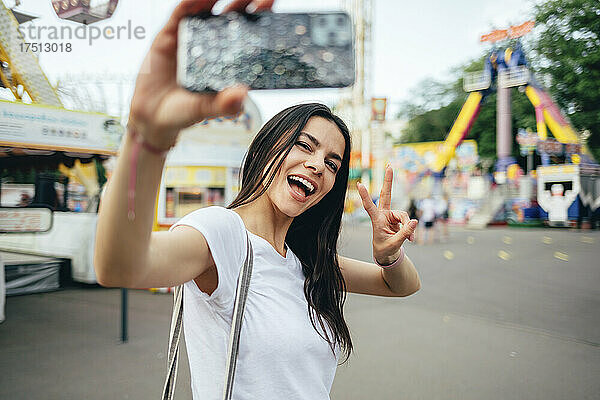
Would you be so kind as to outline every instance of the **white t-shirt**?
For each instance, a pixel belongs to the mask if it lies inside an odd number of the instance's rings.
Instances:
[[[248,232],[253,247],[254,259],[253,270],[243,318],[238,358],[232,398],[236,400],[294,400],[298,399],[315,400],[328,399],[340,354],[338,345],[334,356],[329,345],[314,329],[309,319],[307,302],[303,290],[305,278],[299,260],[288,247],[284,259],[265,239]],[[199,400],[221,400],[225,375],[226,359],[238,274],[246,256],[246,229],[240,216],[232,210],[214,206],[195,211],[185,216],[174,225],[188,225],[200,231],[206,239],[216,265],[218,276],[218,288],[210,295],[201,291],[193,280],[184,284],[184,301],[183,324],[191,375],[193,398]]]

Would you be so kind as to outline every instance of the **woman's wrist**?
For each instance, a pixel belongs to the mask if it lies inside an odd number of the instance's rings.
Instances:
[[[172,146],[167,148],[160,148],[151,143],[132,126],[129,126],[127,132],[128,138],[131,142],[130,165],[127,196],[128,198],[128,211],[127,216],[130,222],[135,219],[135,199],[137,182],[138,160],[141,150],[155,155],[164,160],[168,152]]]
[[[127,128],[127,132],[130,137],[136,137],[137,141],[141,139],[153,149],[162,152],[168,152],[171,148],[175,146],[180,131],[161,126],[155,119],[145,115],[141,115],[138,113],[134,113],[133,108],[128,119]]]
[[[403,247],[400,247],[400,252],[395,261],[394,261],[390,263],[380,264],[374,256],[374,259],[375,263],[380,267],[386,269],[390,269],[395,267],[401,264],[404,260],[405,256],[405,252]]]
[[[138,132],[136,128],[132,127],[128,127],[128,134],[133,142],[135,146],[141,146],[145,150],[153,154],[163,157],[170,151],[174,144],[168,147],[164,145],[157,145],[151,142]]]

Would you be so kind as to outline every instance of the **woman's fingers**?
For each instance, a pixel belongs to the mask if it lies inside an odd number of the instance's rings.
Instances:
[[[393,217],[396,223],[406,224],[409,220],[408,213],[404,211],[395,210],[391,210],[391,214]]]
[[[403,225],[403,230],[407,230],[405,235],[408,240],[412,242],[414,239],[415,232],[418,222],[416,219],[412,219],[407,222],[406,225]]]
[[[216,94],[214,100],[208,103],[206,109],[207,114],[204,118],[217,116],[234,115],[242,111],[243,104],[248,92],[248,87],[241,85],[227,88]]]
[[[416,220],[411,220],[407,212],[404,211],[392,210],[391,213],[394,223],[401,223],[402,227],[400,231],[395,235],[399,241],[402,241],[408,238],[411,242],[414,238],[414,232],[416,228],[418,221]]]
[[[401,222],[404,230],[406,228],[410,220],[409,216],[407,212],[401,212]]]
[[[234,115],[242,110],[242,106],[247,94],[248,89],[243,86],[236,86],[224,90],[215,94],[203,94],[193,93],[182,88],[178,88],[172,93],[165,98],[163,106],[161,108],[161,115],[156,116],[159,124],[170,125],[175,129],[182,129],[207,118],[219,116]]]
[[[161,55],[169,61],[171,69],[175,72],[175,60],[177,48],[177,34],[180,21],[186,16],[204,12],[209,12],[218,0],[182,0],[175,8],[166,24],[156,36],[152,44],[150,55],[151,54],[155,56]],[[143,67],[141,71],[147,73],[155,72],[156,68],[151,68],[151,64],[156,62],[150,62]],[[160,65],[165,63],[158,60]]]
[[[385,172],[383,185],[380,193],[379,206],[379,210],[389,210],[391,207],[391,194],[393,178],[393,169],[389,166],[387,166]]]
[[[179,23],[185,16],[203,12],[209,12],[218,0],[183,0],[176,6],[169,19],[162,31],[167,34],[176,33],[178,28]]]
[[[273,6],[274,2],[274,0],[260,0],[262,1],[257,0],[256,2],[255,0],[256,8],[254,11],[255,12],[270,10]]]
[[[233,11],[244,12],[255,12],[269,10],[272,6],[275,0],[235,0],[224,8],[223,12],[229,12]]]
[[[252,0],[234,0],[224,8],[222,12],[225,13],[235,11],[242,12],[246,11],[246,9],[252,2]]]
[[[370,217],[372,221],[376,218],[378,210],[371,198],[365,186],[360,183],[357,183],[357,188],[362,201],[363,206]]]

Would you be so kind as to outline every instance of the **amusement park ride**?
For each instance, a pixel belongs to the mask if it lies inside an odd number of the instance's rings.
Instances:
[[[566,226],[576,219],[581,221],[582,213],[586,215],[583,219],[596,214],[600,204],[600,195],[595,188],[599,173],[599,167],[585,144],[585,138],[580,138],[549,95],[531,72],[519,38],[531,31],[534,25],[532,20],[517,26],[513,26],[506,30],[497,30],[482,36],[480,40],[495,43],[507,39],[516,39],[515,47],[493,47],[485,61],[485,70],[465,75],[463,82],[464,89],[469,95],[430,168],[434,175],[441,179],[448,163],[454,155],[456,147],[465,139],[477,116],[483,102],[493,92],[497,93],[496,149],[497,153],[496,171],[506,177],[507,170],[517,163],[512,156],[511,89],[516,87],[527,96],[535,109],[537,136],[533,141],[542,151],[541,155],[549,159],[545,149],[557,147],[556,154],[565,154],[568,164],[550,165],[546,162],[537,168],[537,196],[532,193],[526,196],[525,203],[536,196],[543,213],[547,213],[549,225]],[[486,211],[475,217],[470,225],[483,227],[492,220],[495,213],[509,199],[507,194],[497,195],[489,197],[494,206],[483,207]],[[525,178],[523,183],[530,187],[531,178]],[[548,139],[548,127],[556,140]]]
[[[486,97],[497,91],[497,161],[496,170],[505,171],[508,166],[516,162],[511,155],[512,139],[510,100],[510,88],[519,87],[528,97],[535,109],[536,121],[538,135],[541,140],[547,140],[547,125],[554,136],[562,144],[580,144],[578,135],[561,113],[559,109],[531,72],[519,38],[531,31],[534,25],[532,20],[521,25],[511,27],[506,30],[497,30],[482,36],[480,40],[494,43],[507,39],[516,39],[515,47],[498,48],[494,47],[485,61],[484,71],[468,74],[464,77],[463,88],[469,95],[453,125],[431,169],[436,173],[441,173],[453,156],[456,148],[468,134]],[[579,160],[593,162],[589,152],[584,146]]]

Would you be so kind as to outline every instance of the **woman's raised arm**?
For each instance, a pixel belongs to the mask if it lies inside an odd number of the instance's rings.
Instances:
[[[229,88],[215,94],[202,94],[192,93],[178,86],[176,82],[177,25],[184,16],[211,10],[217,0],[184,0],[175,9],[166,25],[157,35],[142,65],[136,81],[127,130],[116,166],[102,199],[99,211],[94,258],[94,265],[99,283],[108,286],[136,287],[163,286],[179,284],[200,275],[212,262],[209,250],[201,234],[189,228],[179,227],[172,232],[152,233],[152,227],[155,203],[165,159],[164,154],[175,142],[180,130],[208,117],[240,113],[247,91],[244,87]],[[238,0],[230,4],[224,11],[244,10],[252,1]],[[259,10],[270,8],[273,1],[255,1],[254,6]],[[138,145],[135,141],[143,141],[144,145]]]

